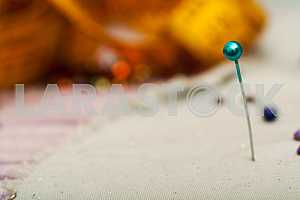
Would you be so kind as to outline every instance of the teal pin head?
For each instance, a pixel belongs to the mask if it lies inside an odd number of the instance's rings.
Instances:
[[[223,53],[226,58],[232,61],[236,61],[237,60],[241,57],[243,53],[243,49],[241,45],[237,42],[233,41],[230,41],[226,43],[223,50]]]

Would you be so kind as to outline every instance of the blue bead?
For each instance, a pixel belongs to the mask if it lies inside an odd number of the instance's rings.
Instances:
[[[233,41],[229,41],[231,42],[226,43],[223,50],[223,53],[226,58],[232,61],[236,61],[237,60],[241,57],[243,53],[243,49],[241,45],[237,42]]]
[[[265,107],[264,110],[264,120],[268,122],[272,122],[276,120],[278,116],[277,110],[273,107]]]
[[[294,136],[294,140],[299,141],[300,141],[300,130],[299,130],[295,132]]]
[[[297,153],[300,157],[300,146],[297,150]]]

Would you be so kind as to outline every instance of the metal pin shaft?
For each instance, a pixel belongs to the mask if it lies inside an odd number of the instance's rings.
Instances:
[[[245,112],[248,126],[249,136],[250,140],[251,154],[252,161],[255,161],[255,152],[254,148],[253,135],[251,123],[248,107],[247,100],[244,87],[241,73],[240,68],[240,66],[238,60],[235,61],[237,75],[239,82],[242,95],[243,99]]]

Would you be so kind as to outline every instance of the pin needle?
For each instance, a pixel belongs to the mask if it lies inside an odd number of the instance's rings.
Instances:
[[[252,161],[255,161],[255,153],[254,148],[253,135],[250,117],[249,114],[248,106],[245,91],[243,81],[240,68],[239,61],[238,61],[240,57],[241,57],[243,53],[243,49],[241,45],[237,42],[233,41],[229,41],[231,42],[226,43],[224,47],[223,52],[224,56],[228,59],[235,62],[236,70],[236,72],[240,87],[242,96],[243,98],[245,112],[248,126],[249,135],[250,141],[251,153]]]

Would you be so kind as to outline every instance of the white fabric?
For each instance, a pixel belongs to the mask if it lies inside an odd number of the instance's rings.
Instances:
[[[131,116],[112,123],[102,128],[96,128],[93,136],[77,145],[69,147],[40,164],[18,188],[18,199],[30,199],[33,195],[46,200],[61,199],[65,200],[98,199],[238,199],[297,199],[300,194],[300,165],[299,158],[295,152],[300,143],[293,141],[293,132],[300,126],[299,117],[299,109],[300,95],[295,95],[295,89],[299,88],[296,78],[300,72],[289,74],[272,70],[272,76],[267,77],[271,71],[264,69],[248,74],[249,80],[270,83],[275,77],[285,85],[276,98],[276,102],[281,108],[281,116],[279,121],[273,124],[264,123],[259,116],[252,116],[253,121],[257,158],[257,162],[253,163],[250,159],[247,130],[244,117],[232,115],[224,106],[213,116],[206,118],[195,117],[185,106],[181,106],[176,117],[167,116],[167,110],[163,109],[154,117]]]

